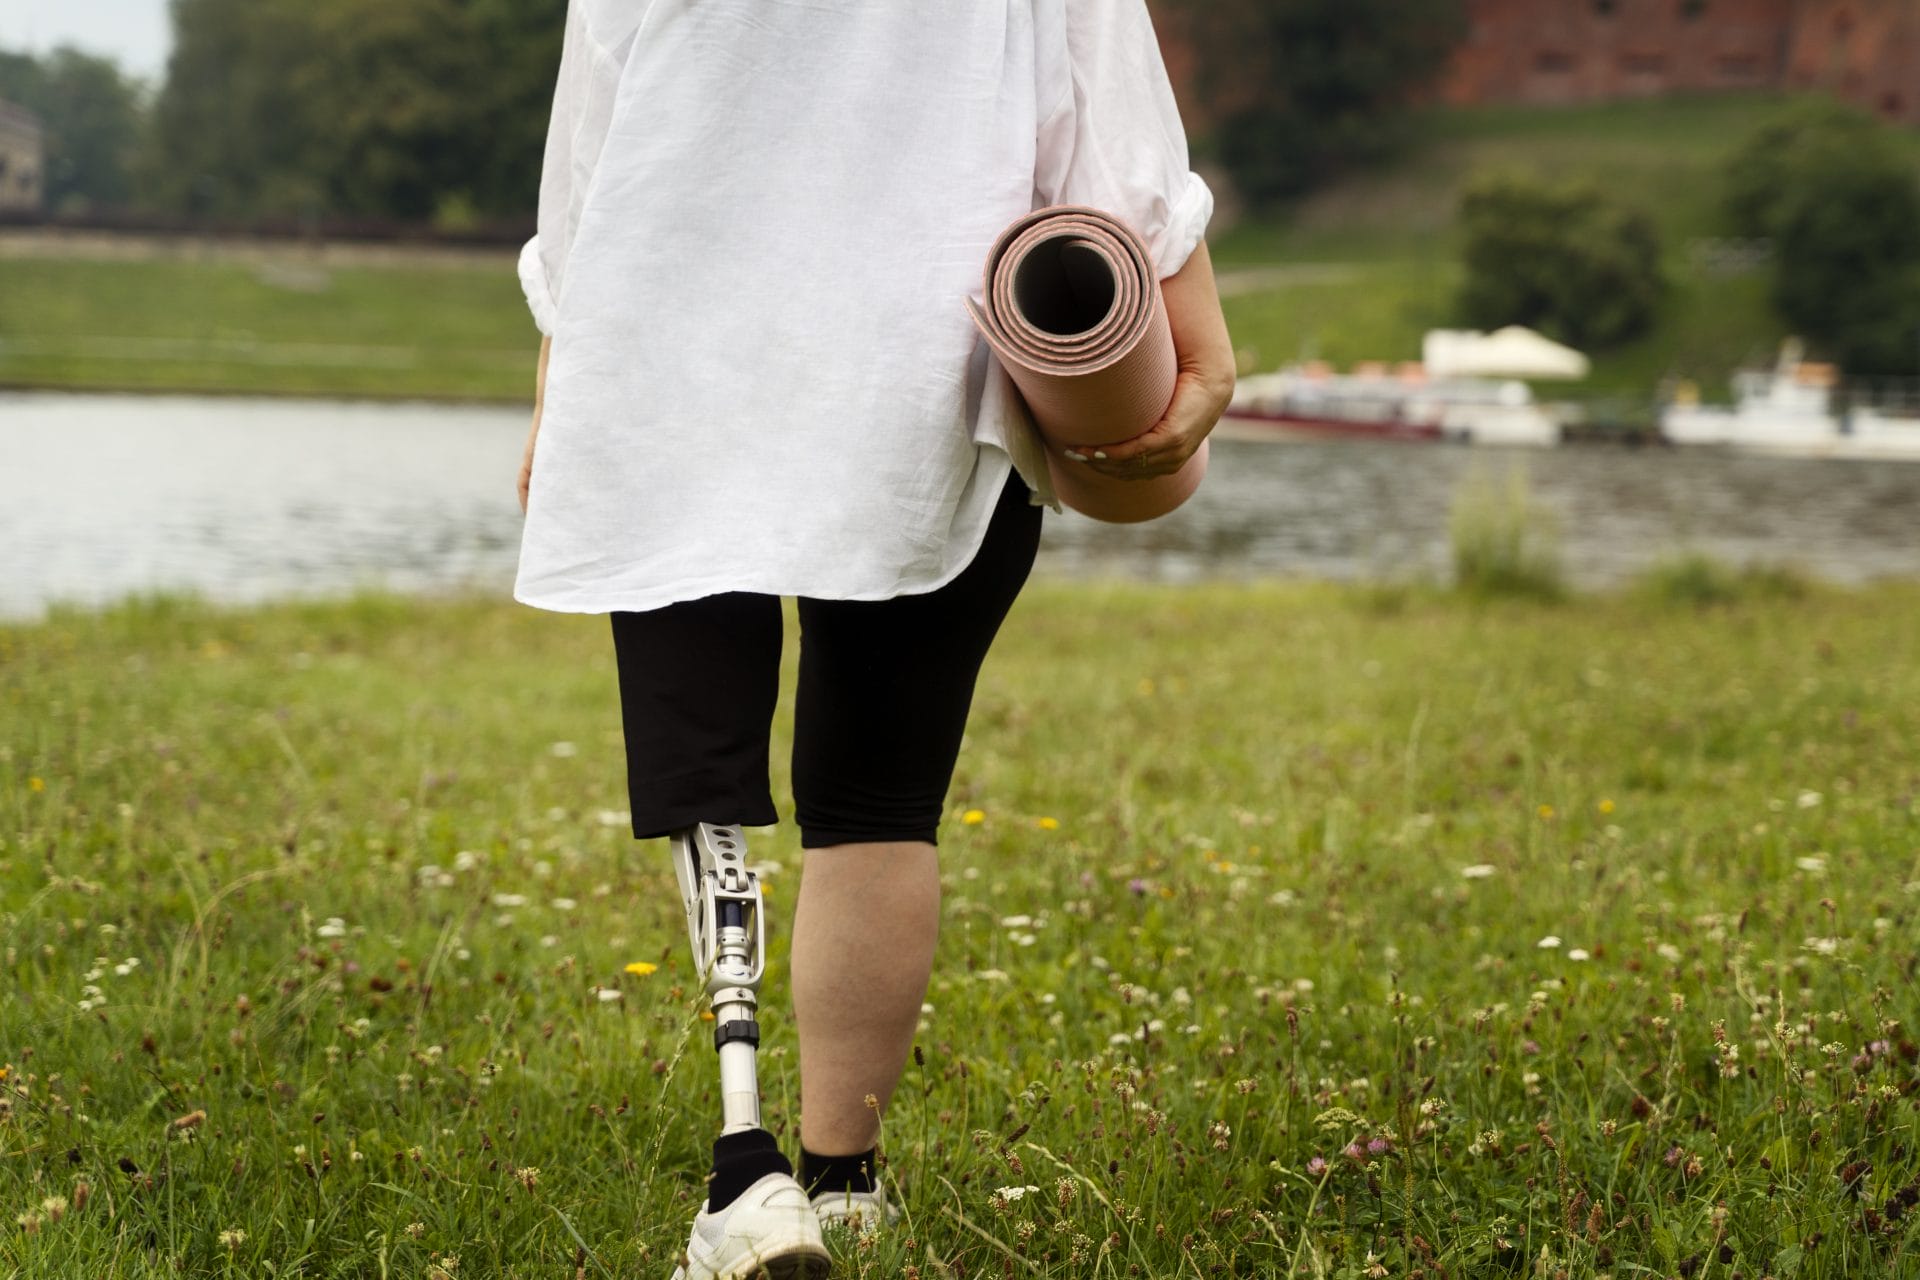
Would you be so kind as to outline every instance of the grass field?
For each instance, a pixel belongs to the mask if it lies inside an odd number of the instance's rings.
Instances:
[[[1553,110],[1503,108],[1433,114],[1397,159],[1334,185],[1285,216],[1243,224],[1214,238],[1220,270],[1304,268],[1272,284],[1229,297],[1226,308],[1237,345],[1264,368],[1312,353],[1345,364],[1362,358],[1413,359],[1425,329],[1448,322],[1458,278],[1452,223],[1461,188],[1477,172],[1511,170],[1593,181],[1652,215],[1664,234],[1675,292],[1655,332],[1601,358],[1582,395],[1647,400],[1668,373],[1699,378],[1708,396],[1723,396],[1727,374],[1745,361],[1769,357],[1783,335],[1768,303],[1765,275],[1724,278],[1702,272],[1686,252],[1689,239],[1718,233],[1719,166],[1746,135],[1784,105],[1775,98],[1735,96],[1638,102]],[[0,386],[221,390],[524,400],[530,398],[537,338],[520,295],[509,250],[492,267],[336,269],[323,290],[310,291],[240,264],[213,262],[94,262],[0,258]],[[1920,134],[1909,144],[1920,167]]]
[[[1174,589],[1037,584],[1021,602],[984,674],[942,837],[946,922],[919,1055],[886,1119],[883,1146],[911,1225],[839,1247],[845,1274],[866,1276],[1855,1277],[1920,1275],[1915,976],[1920,863],[1920,587],[1684,607],[1635,593],[1543,606],[1476,604],[1434,593],[1279,585]],[[666,1277],[692,1211],[718,1103],[663,848],[628,838],[613,668],[603,618],[548,615],[499,602],[366,598],[232,612],[163,597],[0,631],[0,1274],[40,1277]],[[792,1144],[797,1122],[790,1022],[772,1014],[762,1064],[770,1124]],[[786,827],[753,837],[782,926],[799,859]],[[783,1007],[785,928],[776,929],[768,1002]]]

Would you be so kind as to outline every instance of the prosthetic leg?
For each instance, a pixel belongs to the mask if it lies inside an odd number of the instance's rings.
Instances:
[[[723,1105],[723,1135],[761,1127],[756,1061],[760,1036],[756,1018],[758,986],[764,973],[765,932],[762,896],[755,876],[747,868],[745,839],[738,828],[700,823],[670,836],[671,853],[686,912],[688,933],[698,977],[705,983],[714,1016],[714,1042],[719,1058]]]

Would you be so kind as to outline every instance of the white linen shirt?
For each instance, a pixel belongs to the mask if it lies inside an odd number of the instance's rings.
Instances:
[[[1206,183],[1189,171],[1186,141],[1144,0],[985,0],[939,4],[868,0],[571,0],[540,184],[536,234],[520,254],[519,273],[536,326],[553,340],[513,598],[564,613],[645,610],[728,590],[863,601],[935,589],[955,577],[977,552],[1010,469],[1057,510],[1031,421],[966,313],[994,237],[1017,216],[1052,203],[1090,204],[1115,214],[1144,236],[1161,277],[1177,272],[1200,240],[1213,205]]]

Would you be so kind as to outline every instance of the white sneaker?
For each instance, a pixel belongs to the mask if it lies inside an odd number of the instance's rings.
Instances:
[[[699,1212],[694,1221],[684,1265],[673,1273],[673,1280],[742,1280],[764,1276],[772,1280],[823,1280],[829,1274],[830,1256],[823,1243],[817,1217],[803,1189],[790,1175],[775,1173],[761,1178],[736,1200],[718,1213]]]
[[[889,1203],[882,1187],[877,1184],[874,1190],[865,1192],[847,1190],[817,1192],[812,1199],[812,1205],[823,1231],[843,1227],[856,1233],[872,1228],[879,1229],[892,1225],[901,1217],[901,1209]]]

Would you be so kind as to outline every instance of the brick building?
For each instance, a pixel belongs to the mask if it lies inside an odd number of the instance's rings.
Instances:
[[[43,193],[44,149],[40,121],[33,113],[12,103],[0,99],[0,209],[40,208]]]
[[[1920,0],[1468,0],[1471,28],[1441,84],[1441,97],[1456,104],[1503,102],[1558,104],[1676,93],[1763,89],[1826,89],[1888,118],[1920,125]]]

